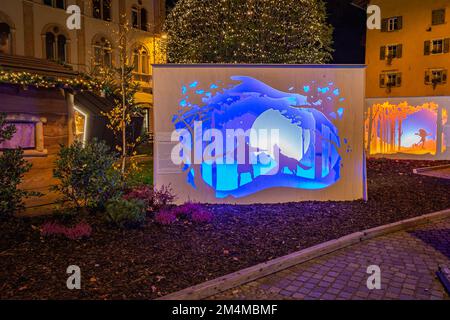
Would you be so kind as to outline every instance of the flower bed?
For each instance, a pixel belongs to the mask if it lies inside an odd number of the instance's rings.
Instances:
[[[245,206],[221,205],[210,205],[194,209],[196,218],[189,208],[169,211],[162,221],[169,223],[157,223],[153,217],[148,218],[143,227],[135,229],[117,229],[101,223],[94,215],[86,220],[92,227],[91,237],[79,240],[71,240],[64,237],[43,237],[39,228],[47,221],[48,217],[18,220],[14,219],[0,222],[2,233],[0,241],[0,299],[152,299],[298,250],[361,230],[444,209],[450,208],[450,180],[416,175],[412,173],[413,168],[444,164],[449,162],[401,161],[379,159],[368,161],[368,175],[369,201],[339,202],[311,202],[265,205],[260,204]],[[69,265],[78,265],[82,272],[82,290],[71,291],[66,288],[66,270]],[[189,219],[179,217],[191,214]]]

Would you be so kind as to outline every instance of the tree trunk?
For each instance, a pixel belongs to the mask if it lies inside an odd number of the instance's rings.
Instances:
[[[368,134],[367,143],[367,147],[366,151],[369,156],[371,152],[372,131],[373,125],[373,107],[369,107],[368,114],[369,121]]]
[[[121,170],[122,176],[125,172],[126,168],[126,157],[127,153],[126,146],[127,148],[126,137],[126,104],[125,81],[125,72],[123,63],[122,62],[121,73],[121,77],[122,99],[122,124],[121,122],[122,128],[122,161]]]
[[[392,118],[390,122],[391,122],[391,128],[390,135],[391,135],[390,139],[391,143],[390,150],[391,152],[395,152],[395,124],[396,122],[394,118]]]
[[[375,149],[375,153],[379,153],[379,130],[378,132],[379,124],[379,115],[377,115],[374,122],[375,132]]]
[[[436,136],[437,134],[436,141],[436,155],[440,155],[442,152],[442,148],[443,140],[442,142],[443,128],[443,124],[442,126],[443,118],[443,113],[442,106],[440,105],[438,105],[437,116],[437,123]]]
[[[401,145],[402,129],[402,119],[399,119],[398,126],[398,150],[400,153],[401,149]]]

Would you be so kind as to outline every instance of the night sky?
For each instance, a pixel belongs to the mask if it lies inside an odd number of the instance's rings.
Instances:
[[[332,63],[341,64],[365,64],[365,43],[366,21],[366,13],[362,10],[351,5],[352,0],[326,0],[329,18],[328,19],[330,24],[334,25],[334,44],[333,46],[335,50]],[[178,1],[176,0],[166,0],[168,10]]]

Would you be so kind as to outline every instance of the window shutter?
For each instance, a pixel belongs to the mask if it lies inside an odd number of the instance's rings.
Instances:
[[[400,45],[397,45],[397,58],[402,58],[403,45],[402,44],[398,44]]]
[[[386,56],[386,46],[382,46],[380,49],[380,60],[385,60]]]
[[[383,88],[385,87],[385,74],[380,74],[379,83],[380,81],[380,87]]]
[[[425,71],[425,84],[430,84],[430,71]]]
[[[388,19],[382,19],[381,30],[383,32],[387,32],[388,30]]]
[[[437,25],[444,24],[445,22],[446,10],[444,9],[440,9],[438,10],[433,10],[432,13],[432,25]]]
[[[425,41],[424,44],[424,55],[430,55],[431,41]]]
[[[444,38],[444,53],[449,53],[450,51],[450,38],[446,38],[445,40]]]
[[[396,18],[398,18],[398,30],[401,30],[403,27],[403,18],[404,17],[400,16]]]
[[[402,73],[397,73],[396,82],[396,86],[399,87],[401,86],[402,82]]]
[[[446,83],[447,81],[447,70],[444,70],[443,72],[442,79],[443,83]]]

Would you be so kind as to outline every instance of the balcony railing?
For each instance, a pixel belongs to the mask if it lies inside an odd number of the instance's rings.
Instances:
[[[152,75],[148,74],[144,74],[134,73],[133,76],[134,80],[136,81],[150,83],[152,82]]]

